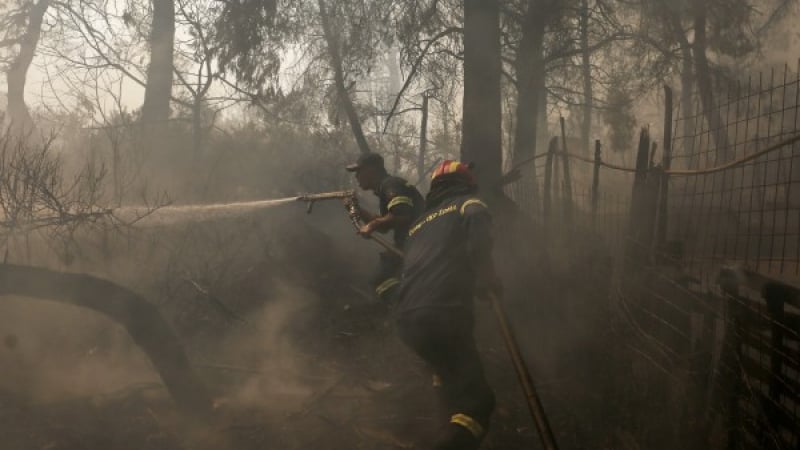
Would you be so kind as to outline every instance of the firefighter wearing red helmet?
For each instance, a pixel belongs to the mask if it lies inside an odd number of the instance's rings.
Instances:
[[[454,161],[444,161],[433,173],[430,191],[426,198],[426,210],[410,228],[406,242],[402,281],[396,308],[398,333],[407,346],[425,361],[441,384],[438,390],[449,417],[434,448],[438,450],[453,449],[477,449],[486,432],[495,403],[494,394],[485,377],[473,334],[473,298],[491,290],[499,290],[500,286],[493,266],[490,230],[491,217],[487,205],[478,198],[475,177],[468,165]]]

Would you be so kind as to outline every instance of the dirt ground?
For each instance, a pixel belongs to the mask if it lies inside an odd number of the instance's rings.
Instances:
[[[196,367],[216,393],[217,412],[209,424],[182,423],[158,380],[133,384],[114,391],[71,396],[57,400],[34,400],[7,388],[0,391],[0,433],[3,437],[2,449],[92,450],[109,449],[134,449],[149,450],[205,448],[258,449],[354,449],[421,448],[437,429],[437,406],[429,372],[395,338],[386,312],[365,303],[358,305],[332,305],[302,325],[314,327],[313,338],[295,342],[294,366],[250,368],[240,362],[200,364]],[[501,406],[493,433],[485,448],[521,448],[536,439],[522,405],[506,395],[507,388],[500,388]],[[499,347],[488,347],[484,353],[487,365],[495,381],[509,369],[506,356]],[[20,351],[6,347],[3,352]],[[28,370],[38,370],[34,364]]]

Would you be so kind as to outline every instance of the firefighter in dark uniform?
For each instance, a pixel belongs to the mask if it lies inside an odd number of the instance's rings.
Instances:
[[[441,383],[439,391],[450,419],[433,448],[437,450],[456,449],[477,449],[485,435],[495,404],[494,394],[485,377],[473,334],[473,297],[486,296],[489,291],[497,292],[500,288],[491,257],[490,216],[487,206],[476,196],[477,186],[470,168],[460,162],[445,161],[434,171],[430,191],[426,199],[426,210],[410,228],[405,248],[402,283],[396,308],[398,332],[402,340],[427,363]]]
[[[389,175],[385,168],[383,157],[375,153],[361,154],[356,163],[345,168],[350,172],[354,172],[359,185],[362,189],[372,191],[379,199],[379,214],[375,215],[359,207],[359,214],[364,223],[358,233],[366,239],[375,232],[385,233],[394,231],[393,243],[399,249],[403,248],[410,226],[424,209],[424,199],[417,189],[402,178]],[[380,262],[378,272],[372,281],[377,297],[384,302],[390,301],[396,292],[400,282],[400,274],[402,266],[402,258],[390,252],[382,252],[380,256]]]

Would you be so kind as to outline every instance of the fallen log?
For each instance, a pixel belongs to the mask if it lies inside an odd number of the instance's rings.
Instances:
[[[205,416],[212,411],[211,398],[204,385],[191,368],[188,358],[178,338],[156,307],[137,294],[113,282],[85,274],[59,272],[41,268],[0,263],[0,295],[12,295],[59,302],[86,308],[102,314],[125,328],[135,344],[143,350],[153,364],[176,405],[182,412],[194,416]]]

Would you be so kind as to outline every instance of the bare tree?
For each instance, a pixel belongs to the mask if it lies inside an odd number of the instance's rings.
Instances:
[[[347,116],[354,137],[359,148],[362,153],[369,153],[371,150],[363,131],[360,118],[350,97],[350,93],[346,84],[341,52],[341,43],[337,32],[334,28],[330,21],[330,11],[326,5],[324,0],[318,0],[319,14],[331,67],[334,75],[334,84],[336,89],[337,97],[343,108]]]
[[[30,131],[33,124],[25,99],[25,90],[28,71],[34,58],[42,30],[42,26],[45,14],[50,4],[50,0],[40,0],[36,3],[27,1],[8,13],[0,22],[0,28],[4,29],[7,34],[0,42],[0,47],[7,47],[14,46],[18,48],[15,56],[11,58],[6,67],[8,106],[7,113],[13,130],[23,135]],[[22,27],[17,25],[24,22]]]
[[[189,99],[185,102],[190,112],[193,147],[195,158],[203,154],[208,129],[213,126],[217,114],[228,104],[237,102],[234,98],[211,99],[209,95],[212,86],[222,80],[223,74],[213,61],[219,55],[215,40],[213,22],[215,18],[212,12],[203,3],[184,0],[177,0],[177,23],[187,29],[191,39],[184,45],[176,44],[176,59],[174,72],[178,82],[188,95]],[[215,106],[212,102],[220,104]]]
[[[136,2],[128,2],[126,11],[116,11],[106,5],[83,0],[65,1],[56,0],[53,5],[57,7],[58,16],[54,18],[53,40],[48,47],[50,55],[69,64],[71,70],[112,70],[121,72],[130,80],[144,88],[144,96],[140,117],[141,124],[164,127],[170,115],[170,104],[174,100],[173,87],[175,34],[175,0],[151,0],[150,6]],[[78,42],[87,48],[81,49]]]
[[[5,260],[16,255],[10,255],[10,249],[22,247],[20,256],[30,260],[29,237],[33,234],[40,235],[44,233],[46,241],[53,244],[63,262],[70,263],[74,255],[70,252],[74,247],[73,237],[80,227],[90,226],[105,218],[109,218],[109,212],[99,206],[102,193],[101,185],[105,174],[105,169],[87,165],[67,182],[62,164],[52,153],[53,137],[46,141],[40,146],[32,147],[28,141],[18,137],[4,136],[0,138],[0,238],[5,249]]]

